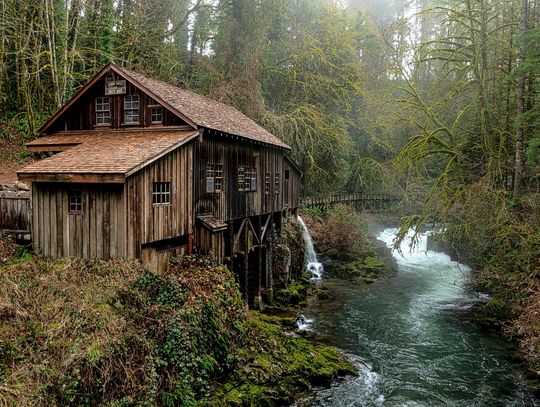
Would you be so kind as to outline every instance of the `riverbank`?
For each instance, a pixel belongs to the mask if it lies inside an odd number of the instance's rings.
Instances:
[[[349,207],[342,205],[338,205],[323,212],[316,209],[303,209],[301,214],[313,237],[320,261],[324,264],[324,275],[326,279],[334,278],[354,280],[372,284],[376,279],[392,274],[394,264],[387,250],[374,239],[368,223],[363,218],[365,214],[361,214]]]
[[[313,386],[327,385],[343,376],[355,373],[356,369],[337,349],[310,341],[295,334],[294,320],[271,317],[246,310],[233,276],[225,267],[211,265],[207,260],[193,257],[176,259],[164,275],[148,273],[135,261],[110,261],[42,258],[31,254],[3,238],[0,242],[0,258],[4,259],[0,271],[0,400],[7,405],[53,406],[58,405],[90,405],[131,406],[144,404],[169,406],[216,405],[250,405],[273,406],[291,404],[299,394]]]
[[[480,330],[476,324],[463,317],[473,303],[481,299],[476,293],[467,289],[464,267],[453,261],[445,253],[431,252],[426,254],[427,236],[422,234],[418,252],[403,251],[405,257],[395,256],[400,271],[388,279],[380,279],[371,284],[352,284],[347,280],[335,279],[324,284],[329,288],[329,300],[315,303],[304,310],[315,335],[326,343],[340,348],[356,362],[360,374],[330,388],[318,391],[304,404],[313,407],[400,405],[444,405],[469,406],[515,405],[534,406],[538,401],[533,392],[527,385],[520,364],[513,359],[513,347],[492,333]],[[392,241],[393,235],[389,229],[382,236],[387,244]]]

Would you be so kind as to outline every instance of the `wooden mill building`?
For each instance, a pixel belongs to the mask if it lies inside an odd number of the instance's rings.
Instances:
[[[264,289],[271,289],[272,228],[280,228],[283,217],[298,207],[300,172],[288,156],[289,146],[234,108],[172,85],[152,79],[114,64],[108,64],[40,129],[38,138],[27,145],[29,151],[51,155],[18,171],[19,180],[32,183],[32,236],[35,251],[48,256],[69,256],[87,258],[107,258],[130,257],[139,258],[151,268],[160,269],[168,253],[210,253],[217,262],[228,264],[238,274],[242,290],[256,305]]]

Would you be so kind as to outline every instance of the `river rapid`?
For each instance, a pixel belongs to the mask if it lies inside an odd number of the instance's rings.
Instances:
[[[394,277],[368,285],[352,284],[348,282],[331,282],[330,286],[335,298],[333,302],[307,311],[310,328],[324,337],[326,342],[341,349],[357,363],[360,373],[358,377],[348,379],[329,388],[318,391],[310,402],[311,406],[534,406],[540,405],[528,389],[518,365],[511,362],[511,347],[495,336],[481,331],[473,324],[462,317],[463,312],[475,302],[485,300],[485,295],[468,290],[466,284],[467,267],[454,261],[444,253],[426,250],[427,232],[421,236],[416,249],[411,251],[407,241],[402,245],[402,255],[394,250],[393,255],[397,263],[397,272]],[[377,238],[391,247],[396,229],[385,229]]]

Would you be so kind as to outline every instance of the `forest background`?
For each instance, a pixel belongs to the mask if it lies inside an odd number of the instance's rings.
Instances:
[[[478,270],[475,281],[492,292],[487,317],[499,321],[506,335],[519,338],[525,353],[533,365],[540,366],[540,147],[540,0],[68,0],[2,0],[0,7],[0,135],[2,142],[19,147],[34,137],[38,128],[84,83],[110,61],[222,101],[238,108],[292,146],[293,156],[304,173],[303,195],[337,192],[386,192],[402,196],[403,230],[433,221],[443,226],[450,244]],[[11,160],[22,160],[26,154],[22,148]]]

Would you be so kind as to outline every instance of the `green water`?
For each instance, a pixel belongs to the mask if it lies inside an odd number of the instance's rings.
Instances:
[[[312,319],[311,328],[325,337],[329,343],[340,348],[354,359],[360,368],[360,376],[317,392],[311,406],[533,406],[540,405],[526,386],[519,367],[510,360],[511,350],[507,344],[493,335],[479,331],[477,327],[463,318],[463,311],[484,297],[480,294],[471,292],[463,286],[469,269],[451,260],[445,253],[425,251],[426,236],[422,237],[418,251],[401,256],[394,252],[399,267],[395,277],[369,285],[357,285],[344,282],[332,284],[331,288],[337,299],[323,307],[308,311],[307,317]],[[390,244],[394,230],[387,229],[378,238]]]

